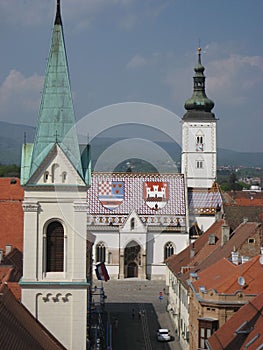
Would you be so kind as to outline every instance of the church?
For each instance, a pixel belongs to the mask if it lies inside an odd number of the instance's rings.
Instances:
[[[193,95],[185,104],[186,113],[182,118],[182,166],[181,173],[172,174],[152,173],[92,173],[89,144],[80,152],[75,124],[75,120],[59,0],[57,5],[50,50],[39,112],[38,123],[34,143],[22,145],[21,174],[21,183],[24,189],[24,256],[23,277],[20,283],[22,290],[22,304],[69,349],[86,349],[87,310],[91,283],[88,262],[88,252],[92,245],[93,273],[97,264],[104,261],[111,279],[137,278],[142,279],[164,279],[166,258],[183,250],[193,238],[212,224],[222,202],[220,192],[215,182],[216,176],[216,117],[211,111],[215,103],[206,97],[204,69],[201,60],[201,48],[198,52],[198,61],[195,69]]]

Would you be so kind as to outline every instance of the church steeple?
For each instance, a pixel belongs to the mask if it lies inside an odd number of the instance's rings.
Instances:
[[[192,97],[185,102],[185,108],[188,112],[184,115],[183,120],[190,117],[195,118],[200,118],[201,116],[206,119],[214,118],[214,114],[210,112],[214,106],[214,102],[206,96],[205,87],[205,78],[204,71],[205,69],[201,62],[201,49],[199,46],[198,51],[198,62],[194,69],[195,73],[193,78],[194,82],[194,89]]]
[[[64,40],[63,30],[60,7],[60,0],[57,0],[56,13],[53,30],[50,51],[48,60],[42,97],[39,113],[37,129],[34,144],[29,175],[31,177],[56,143],[61,148],[81,177],[83,178],[83,172],[77,136],[75,128],[75,118],[71,93],[68,66]]]
[[[57,25],[62,25],[62,22],[60,8],[60,0],[57,0],[57,7],[55,20],[54,24]]]

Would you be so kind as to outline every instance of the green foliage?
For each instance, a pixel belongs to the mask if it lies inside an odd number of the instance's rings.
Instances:
[[[14,164],[12,165],[0,165],[0,177],[20,177],[20,167]]]

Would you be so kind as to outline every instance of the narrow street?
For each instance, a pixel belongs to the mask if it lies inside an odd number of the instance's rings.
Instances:
[[[121,350],[181,350],[178,342],[168,314],[166,310],[167,298],[164,281],[150,281],[146,280],[142,281],[137,279],[127,279],[125,280],[111,280],[103,284],[104,291],[106,296],[104,310],[105,310],[104,317],[106,326],[105,337],[106,349]],[[167,328],[171,331],[172,341],[165,343],[158,342],[156,338],[156,330],[159,328]],[[160,291],[162,295],[160,299]]]

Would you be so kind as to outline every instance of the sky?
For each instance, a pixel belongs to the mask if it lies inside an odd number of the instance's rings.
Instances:
[[[194,68],[197,62],[197,49],[200,43],[202,50],[202,63],[205,68],[207,96],[215,102],[214,112],[217,118],[217,147],[245,152],[263,152],[262,132],[263,126],[263,0],[81,0],[61,0],[61,9],[76,120],[80,120],[100,109],[105,110],[108,106],[130,102],[138,102],[142,105],[156,106],[168,111],[170,124],[165,127],[166,119],[159,118],[153,125],[157,128],[168,130],[174,127],[169,112],[177,116],[174,128],[180,128],[178,121],[185,113],[184,102],[192,96]],[[56,0],[0,0],[0,43],[1,47],[0,84],[0,121],[36,126],[55,13]],[[139,120],[146,125],[151,125],[151,109]],[[103,130],[103,121],[112,117],[106,113],[99,122]],[[136,122],[130,117],[123,115],[123,120],[128,123]],[[97,122],[90,118],[87,128],[92,129],[92,124]]]

